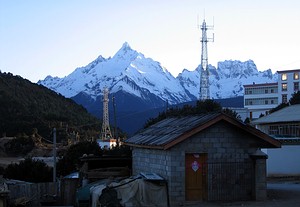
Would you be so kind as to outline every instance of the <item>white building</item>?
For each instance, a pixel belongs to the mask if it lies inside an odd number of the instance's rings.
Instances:
[[[244,85],[244,108],[247,108],[249,111],[249,116],[250,120],[257,118],[262,114],[264,115],[267,114],[270,109],[274,108],[279,104],[278,101],[278,85],[277,83],[273,83],[257,84],[254,83],[250,85]]]
[[[300,79],[299,80],[300,73],[300,69],[296,69],[298,70],[282,71],[277,71],[278,73],[278,94],[279,102],[281,103],[285,103],[289,101],[289,100],[292,96],[292,94],[298,91],[299,91],[299,87]]]
[[[268,176],[278,175],[283,176],[300,176],[300,104],[296,104],[284,108],[273,113],[253,121],[254,122],[250,122],[255,125],[257,129],[258,129],[280,141],[282,144],[282,149],[265,149],[264,152],[268,154],[267,165],[267,170]]]
[[[98,139],[97,142],[99,146],[103,149],[110,149],[116,146],[117,146],[117,140],[115,139],[108,139],[106,140]]]
[[[254,83],[249,85],[244,85],[244,108],[247,108],[249,111],[249,116],[250,120],[259,118],[261,114],[263,115],[267,115],[269,111],[277,106],[282,103],[287,103],[292,96],[295,92],[299,91],[299,87],[300,81],[299,77],[300,75],[300,69],[292,70],[278,71],[278,82],[274,83],[270,83],[258,84]]]

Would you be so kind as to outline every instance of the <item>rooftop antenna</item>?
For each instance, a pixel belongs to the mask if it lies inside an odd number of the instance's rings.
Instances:
[[[208,62],[207,43],[210,42],[214,42],[214,34],[212,38],[208,38],[207,35],[207,30],[213,30],[213,27],[215,26],[210,26],[206,25],[205,18],[204,18],[203,22],[200,28],[202,32],[202,37],[200,41],[201,43],[201,58],[200,85],[200,90],[199,99],[201,100],[205,100],[210,99],[209,76]]]

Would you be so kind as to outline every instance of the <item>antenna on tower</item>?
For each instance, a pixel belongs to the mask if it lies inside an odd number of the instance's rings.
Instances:
[[[214,40],[214,34],[212,38],[208,38],[207,35],[207,30],[212,30],[214,26],[207,26],[205,20],[205,18],[200,28],[202,32],[201,45],[202,43],[201,52],[201,59],[200,84],[199,99],[202,100],[210,99],[209,75],[208,62],[207,43],[209,42],[213,42]]]

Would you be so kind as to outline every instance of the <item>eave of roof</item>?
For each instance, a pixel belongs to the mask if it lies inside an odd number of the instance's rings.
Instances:
[[[276,82],[274,83],[261,83],[257,84],[257,83],[244,85],[242,86],[246,87],[252,87],[267,86],[276,86],[279,84]]]
[[[172,139],[168,142],[157,145],[142,144],[136,143],[125,142],[124,144],[128,145],[129,146],[142,148],[155,149],[161,149],[166,150],[185,140],[194,135],[209,127],[222,120],[223,120],[249,133],[253,135],[270,144],[270,148],[274,148],[281,147],[281,143],[275,139],[253,127],[249,125],[246,125],[243,123],[222,113],[220,113],[220,114],[212,118],[203,124],[194,127],[189,130],[185,131],[178,136]]]
[[[297,72],[300,72],[300,69],[295,69],[291,70],[284,70],[278,71],[276,72],[280,74],[281,73]]]

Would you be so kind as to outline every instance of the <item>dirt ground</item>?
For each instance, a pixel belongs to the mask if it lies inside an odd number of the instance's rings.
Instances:
[[[200,203],[196,205],[185,205],[188,207],[197,207],[195,206],[204,207],[242,207],[296,207],[300,207],[300,179],[299,178],[295,179],[273,179],[268,181],[267,188],[267,200],[263,201],[243,201],[239,202],[217,203]]]

